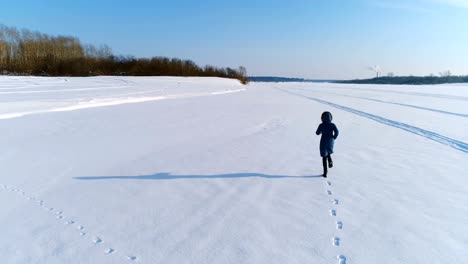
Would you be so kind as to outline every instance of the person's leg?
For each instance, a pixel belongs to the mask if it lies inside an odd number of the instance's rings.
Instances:
[[[328,167],[331,168],[333,167],[333,162],[331,156],[331,154],[328,154],[327,158],[328,160]]]
[[[323,171],[324,171],[323,176],[326,177],[327,177],[327,157],[322,157]]]

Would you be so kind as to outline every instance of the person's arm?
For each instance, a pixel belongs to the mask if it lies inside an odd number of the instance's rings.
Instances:
[[[316,135],[320,135],[322,132],[322,124],[320,124],[317,129],[316,134]]]
[[[339,134],[339,130],[337,129],[336,125],[333,125],[333,130],[334,134],[333,138],[336,139],[337,138]]]

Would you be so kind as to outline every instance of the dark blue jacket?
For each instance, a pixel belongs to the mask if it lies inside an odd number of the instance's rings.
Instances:
[[[320,155],[323,157],[333,153],[334,141],[338,136],[339,132],[335,124],[331,122],[332,118],[331,114],[329,113],[325,113],[323,117],[322,122],[318,127],[316,133],[318,135],[322,134],[320,142]]]

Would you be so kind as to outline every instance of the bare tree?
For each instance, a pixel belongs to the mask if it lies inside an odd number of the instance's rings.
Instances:
[[[449,70],[441,72],[438,74],[442,77],[450,77],[451,75],[451,71]]]
[[[78,38],[71,36],[52,36],[24,29],[20,31],[13,27],[8,27],[0,24],[0,73],[6,71],[23,74],[49,75],[56,76],[61,75],[84,76],[104,74],[109,75],[148,75],[159,76],[163,75],[182,76],[213,76],[239,79],[243,84],[248,82],[246,68],[241,66],[238,70],[230,68],[220,68],[212,66],[200,67],[193,61],[174,58],[155,57],[150,59],[118,56],[114,56],[110,47],[106,45],[102,45],[97,48],[92,45],[83,45]]]

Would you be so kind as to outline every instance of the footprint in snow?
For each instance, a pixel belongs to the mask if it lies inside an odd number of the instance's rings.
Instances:
[[[83,236],[87,234],[84,232],[80,232],[80,236]]]
[[[100,237],[95,237],[92,242],[95,244],[98,244],[103,242],[102,239],[98,238]]]
[[[104,250],[105,254],[109,255],[107,254],[113,254],[111,253],[115,252],[115,250],[111,248],[106,249],[105,252]]]
[[[134,261],[138,258],[135,256],[127,256],[127,259],[131,261]]]
[[[77,227],[78,230],[83,230],[84,228],[84,227],[80,225],[80,226]]]
[[[329,190],[327,190],[327,194],[330,195],[332,195],[332,192]]]
[[[339,264],[346,264],[346,257],[344,255],[341,255],[337,256],[338,261],[339,259]]]
[[[337,199],[335,199],[331,202],[336,205],[337,204],[339,204],[339,200]]]
[[[70,225],[76,223],[72,220],[69,220],[65,222],[66,225]]]
[[[340,244],[340,238],[336,237],[334,237],[333,240],[333,245],[335,246],[339,246]]]
[[[330,215],[332,216],[336,216],[336,210],[332,209],[331,211],[330,209]]]
[[[63,216],[61,215],[57,215],[56,218],[59,219],[63,219]]]
[[[336,228],[338,229],[342,229],[343,227],[343,223],[341,221],[337,221],[336,224]]]
[[[331,186],[332,185],[330,181],[328,181],[326,182],[328,186]]]

